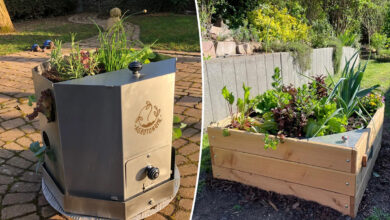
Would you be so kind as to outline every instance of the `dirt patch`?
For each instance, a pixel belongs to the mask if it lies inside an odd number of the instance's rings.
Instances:
[[[314,219],[352,219],[348,216],[345,216],[330,208],[318,204],[318,203],[306,201],[292,196],[286,196],[275,193],[262,190],[252,187],[228,181],[213,179],[210,173],[202,173],[199,180],[199,191],[197,195],[193,216],[193,220],[210,219],[218,219],[222,220],[235,219],[287,219],[291,220]],[[372,175],[363,197],[356,220],[361,220],[365,219],[374,213],[374,209],[379,209],[390,214],[390,122],[387,118],[385,122],[381,149],[373,171],[376,175]]]

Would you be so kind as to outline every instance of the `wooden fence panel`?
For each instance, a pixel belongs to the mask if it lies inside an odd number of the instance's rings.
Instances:
[[[275,67],[280,67],[284,84],[292,84],[298,87],[309,81],[306,77],[300,75],[301,70],[291,54],[287,52],[279,53],[258,54],[247,56],[239,56],[224,58],[218,58],[210,60],[204,62],[204,87],[205,89],[204,102],[207,107],[204,108],[204,124],[206,127],[212,122],[218,121],[228,116],[229,112],[225,101],[221,93],[222,88],[225,86],[234,94],[235,98],[243,98],[243,93],[242,84],[244,83],[251,87],[251,96],[253,97],[264,92],[268,89],[271,89],[272,77]],[[312,64],[310,69],[303,73],[308,76],[327,75],[327,70],[332,74],[335,72],[333,66],[333,48],[313,49],[312,60]],[[344,67],[346,58],[350,59],[356,51],[354,48],[344,47],[340,68]]]

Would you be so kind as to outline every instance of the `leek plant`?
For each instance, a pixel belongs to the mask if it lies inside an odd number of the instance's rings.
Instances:
[[[347,62],[341,74],[341,78],[336,82],[332,76],[328,73],[333,89],[330,95],[327,100],[327,103],[335,99],[338,105],[342,109],[341,112],[349,118],[351,116],[355,113],[364,119],[363,112],[364,110],[366,114],[364,107],[360,103],[360,99],[370,93],[375,89],[379,87],[379,85],[375,85],[369,88],[365,89],[361,89],[361,84],[367,65],[368,61],[362,66],[360,62],[356,68],[356,64],[358,57],[356,52]]]

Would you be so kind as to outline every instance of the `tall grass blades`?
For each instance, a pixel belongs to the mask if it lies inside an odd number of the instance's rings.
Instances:
[[[136,50],[132,48],[136,44],[133,42],[128,40],[128,36],[124,27],[124,22],[129,17],[123,17],[107,31],[105,32],[97,25],[98,30],[99,28],[99,37],[100,47],[97,58],[99,62],[103,64],[106,72],[114,71],[126,68],[129,63],[134,61],[138,61],[142,63],[150,63],[149,59],[151,59],[155,56],[149,46],[144,46],[141,50]]]

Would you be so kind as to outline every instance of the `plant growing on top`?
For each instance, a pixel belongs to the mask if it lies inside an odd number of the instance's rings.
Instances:
[[[379,87],[379,84],[366,89],[361,89],[361,84],[367,64],[367,62],[363,67],[360,62],[358,66],[355,70],[357,58],[357,52],[346,63],[345,67],[341,74],[341,78],[336,83],[332,76],[328,73],[329,77],[331,80],[331,86],[334,86],[332,93],[328,96],[327,102],[334,101],[335,99],[341,109],[342,107],[342,111],[348,118],[354,114],[356,114],[364,118],[363,113],[362,105],[360,103],[360,99],[366,95],[370,93],[375,89]]]
[[[149,46],[144,46],[141,50],[136,50],[131,47],[136,46],[134,42],[128,40],[128,36],[123,24],[128,17],[122,17],[122,18],[111,27],[107,32],[103,32],[100,27],[96,23],[96,25],[99,30],[99,37],[100,47],[97,54],[97,59],[99,63],[101,63],[105,71],[108,72],[114,71],[126,68],[128,64],[134,61],[138,61],[145,64],[149,63],[151,61],[148,59],[153,59],[155,55]]]

